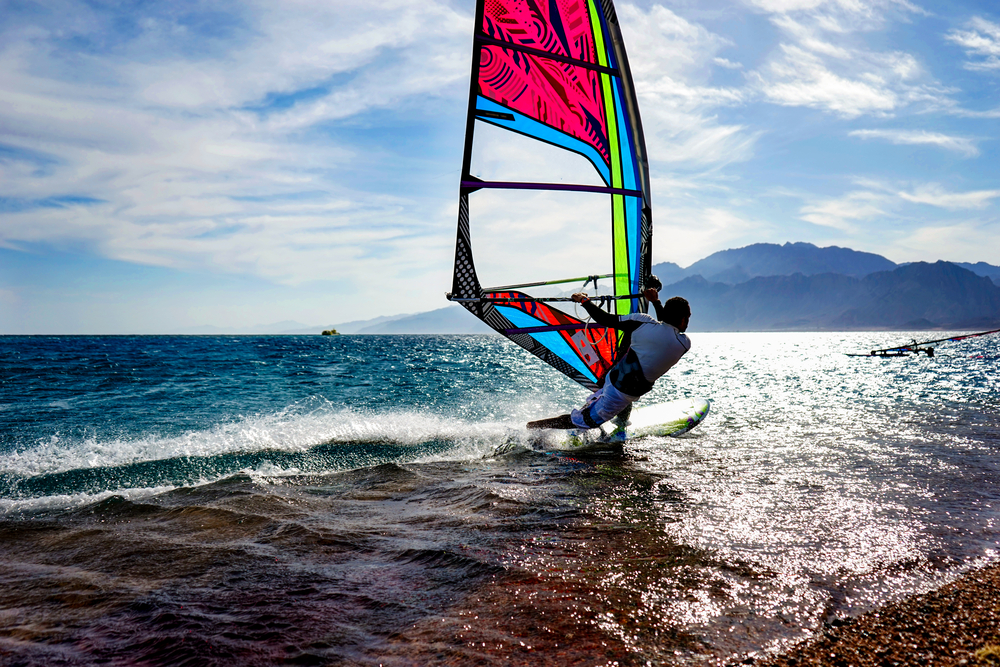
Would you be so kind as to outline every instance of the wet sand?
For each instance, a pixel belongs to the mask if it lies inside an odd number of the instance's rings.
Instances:
[[[912,597],[827,628],[822,636],[798,646],[782,655],[755,662],[756,666],[777,667],[828,666],[832,667],[952,666],[1000,665],[1000,564],[967,573],[958,580],[935,591]],[[992,655],[975,655],[989,645],[998,647]]]

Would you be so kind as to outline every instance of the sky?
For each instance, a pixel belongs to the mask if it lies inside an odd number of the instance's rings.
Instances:
[[[317,326],[443,308],[450,288],[472,43],[473,0],[378,1],[330,0],[128,2],[2,1],[0,12],[0,333],[169,333],[204,326],[238,329],[285,321]],[[650,161],[654,223],[653,260],[688,265],[714,252],[756,243],[807,242],[877,253],[897,262],[950,260],[1000,265],[1000,131],[1000,7],[992,2],[818,0],[616,2],[637,91]],[[585,226],[592,202],[514,200],[493,192],[473,194],[473,238],[479,264],[503,281],[505,264],[540,279],[587,274],[606,257],[604,228]],[[517,168],[555,174],[543,155],[484,129],[474,166],[486,177]],[[575,179],[572,165],[556,169],[563,180]]]

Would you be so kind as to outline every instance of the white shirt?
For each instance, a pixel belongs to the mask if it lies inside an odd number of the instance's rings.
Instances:
[[[643,376],[651,383],[667,372],[691,347],[691,340],[673,325],[661,322],[644,313],[634,313],[620,317],[624,321],[638,321],[643,323],[631,333],[631,348],[635,353],[643,372]]]

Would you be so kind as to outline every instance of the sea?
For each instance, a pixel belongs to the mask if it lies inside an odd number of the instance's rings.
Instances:
[[[693,348],[639,404],[702,396],[712,402],[707,420],[681,437],[645,437],[593,456],[554,451],[523,428],[526,421],[565,413],[585,400],[586,391],[499,336],[0,336],[0,665],[25,665],[730,665],[778,652],[891,601],[929,590],[1000,559],[1000,335],[938,344],[934,357],[872,358],[845,354],[949,335],[953,332],[693,333]]]

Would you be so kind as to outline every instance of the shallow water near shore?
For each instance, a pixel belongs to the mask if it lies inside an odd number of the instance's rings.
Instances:
[[[706,396],[713,410],[701,427],[681,437],[630,441],[619,454],[582,458],[532,450],[524,422],[564,412],[582,402],[585,392],[512,344],[495,336],[183,337],[0,337],[0,654],[3,664],[326,664],[371,665],[474,664],[719,664],[778,649],[833,621],[941,584],[969,568],[998,560],[1000,481],[1000,336],[941,344],[934,358],[853,358],[844,354],[950,333],[691,333],[695,346],[643,402]]]

